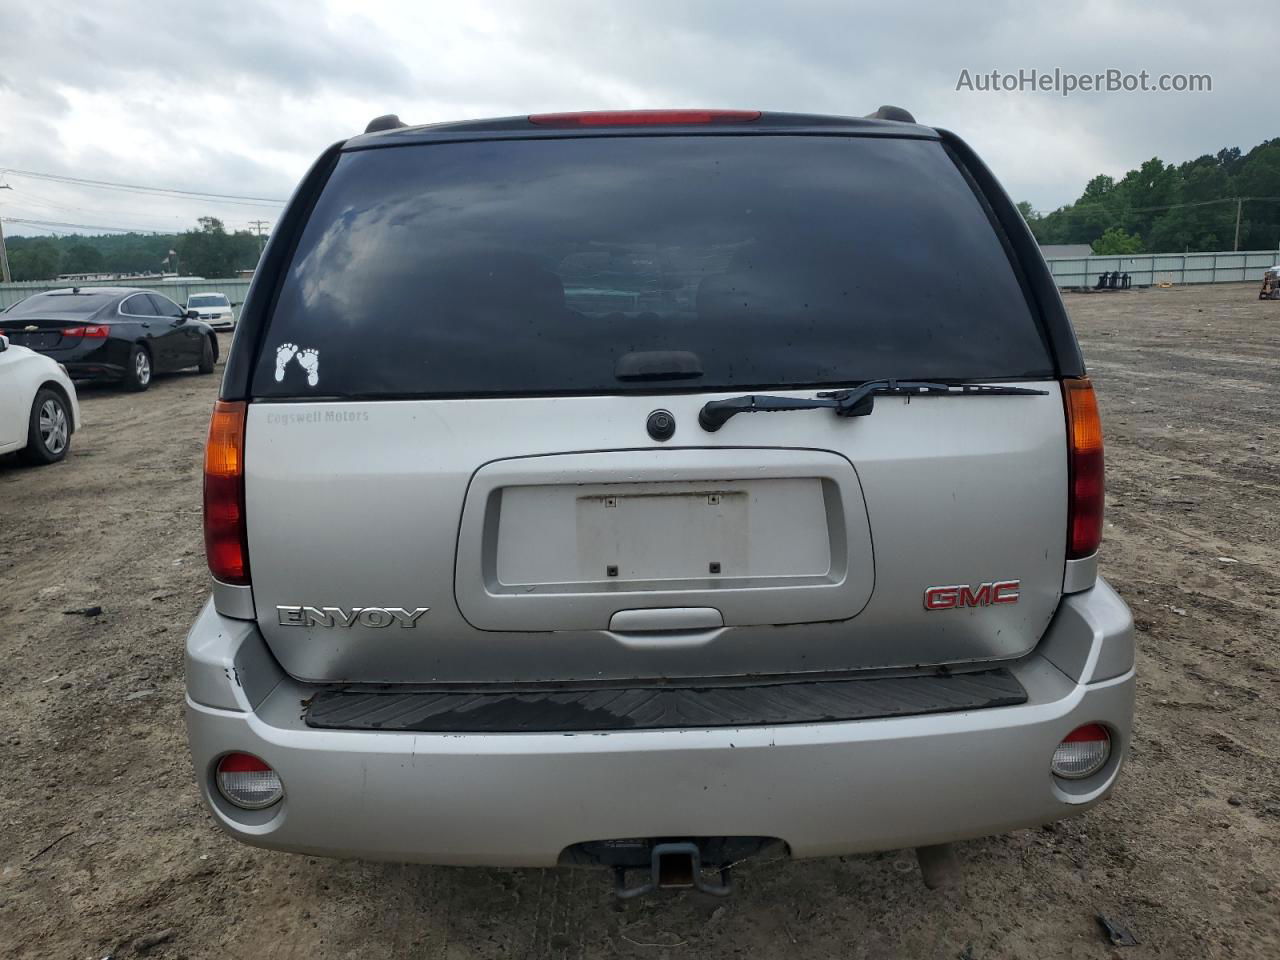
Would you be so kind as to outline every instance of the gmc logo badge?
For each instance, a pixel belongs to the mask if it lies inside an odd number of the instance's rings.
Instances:
[[[953,609],[964,607],[978,607],[996,604],[1010,604],[1018,602],[1020,595],[1020,579],[982,583],[975,589],[968,585],[933,586],[926,589],[924,593],[924,607],[929,611]]]

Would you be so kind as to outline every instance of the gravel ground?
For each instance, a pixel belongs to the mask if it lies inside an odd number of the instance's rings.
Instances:
[[[30,958],[506,957],[974,957],[1280,957],[1280,616],[1280,397],[1280,303],[1258,301],[1252,284],[1071,296],[1067,299],[1100,390],[1108,441],[1109,509],[1103,571],[1134,608],[1140,633],[1137,729],[1132,759],[1112,800],[1077,820],[961,845],[968,875],[962,890],[934,894],[922,887],[910,852],[860,858],[751,864],[738,870],[738,893],[726,903],[689,895],[616,906],[604,873],[563,870],[481,870],[325,861],[248,849],[219,834],[197,799],[182,730],[182,639],[207,590],[199,528],[199,456],[217,377],[160,377],[144,395],[83,388],[84,427],[66,464],[35,470],[0,458],[0,772],[0,956]],[[1142,944],[1112,949],[1095,923],[1100,911],[1126,924]],[[104,609],[96,618],[62,612],[95,605]]]

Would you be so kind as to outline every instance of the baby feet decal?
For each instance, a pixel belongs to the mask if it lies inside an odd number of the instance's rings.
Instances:
[[[299,352],[296,359],[299,364],[306,372],[308,385],[312,387],[316,386],[318,382],[318,371],[319,365],[318,350],[309,348]]]
[[[314,348],[299,348],[295,343],[283,343],[277,347],[276,354],[274,375],[276,382],[283,382],[290,361],[295,359],[306,375],[308,385],[314,387],[318,385],[319,379],[319,350]]]
[[[279,346],[276,351],[275,373],[274,374],[276,382],[282,382],[284,378],[286,366],[296,353],[298,349],[297,345],[290,343],[284,343]]]

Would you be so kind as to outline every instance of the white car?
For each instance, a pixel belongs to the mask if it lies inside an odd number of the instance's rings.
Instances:
[[[81,422],[76,390],[64,367],[51,359],[25,347],[11,344],[6,336],[0,335],[0,456],[21,451],[28,461],[37,464],[55,463],[66,457],[74,432],[79,429]]]
[[[214,329],[220,331],[234,330],[236,321],[232,305],[225,294],[215,292],[193,294],[189,295],[186,305],[186,309],[198,311],[199,319],[207,323]]]

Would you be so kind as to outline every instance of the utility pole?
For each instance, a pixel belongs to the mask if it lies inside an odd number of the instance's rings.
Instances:
[[[3,223],[0,219],[0,282],[7,283],[12,282],[10,269],[3,231]],[[12,189],[11,185],[5,184],[0,184],[0,189]]]
[[[1235,235],[1233,247],[1233,252],[1239,251],[1239,242],[1242,202],[1243,198],[1237,197],[1237,211],[1235,225]]]
[[[269,226],[269,222],[259,219],[253,221],[249,221],[250,225],[256,227],[258,236],[260,241],[260,258],[265,245],[265,238],[263,232],[264,227]]]

